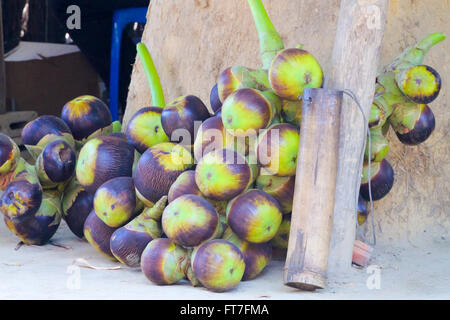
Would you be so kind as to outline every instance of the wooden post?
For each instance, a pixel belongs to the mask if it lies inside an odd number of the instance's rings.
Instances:
[[[355,93],[367,117],[368,117],[374,93],[374,89],[381,46],[386,22],[387,0],[342,0],[331,63],[331,72],[326,76],[325,88],[330,88],[342,90],[349,89]],[[363,120],[362,116],[356,104],[346,96],[343,101],[341,121],[339,156],[334,214],[334,223],[331,242],[329,261],[329,273],[335,275],[341,274],[350,270],[351,265],[356,223],[356,206],[359,190],[362,166],[361,151],[365,144],[366,139]]]
[[[5,74],[4,53],[3,33],[2,12],[2,0],[0,0],[0,114],[4,114],[6,111],[6,78]]]
[[[312,290],[325,287],[333,216],[338,157],[340,120],[343,95],[342,91],[323,89],[308,89],[304,90],[300,136],[300,145],[298,154],[297,171],[289,240],[284,276],[284,284],[304,290]]]

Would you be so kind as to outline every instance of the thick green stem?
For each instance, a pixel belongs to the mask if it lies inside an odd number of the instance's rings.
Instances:
[[[257,30],[259,38],[260,46],[260,51],[262,58],[263,65],[263,69],[268,69],[273,59],[279,50],[284,49],[284,45],[282,40],[280,36],[273,25],[261,1],[262,0],[248,0],[248,1]]]
[[[164,107],[165,105],[164,95],[158,74],[151,56],[144,43],[137,43],[137,51],[144,68],[148,81],[151,93],[154,106],[160,107]]]
[[[429,35],[417,43],[416,47],[419,49],[423,50],[425,54],[435,45],[444,40],[445,40],[446,36],[441,33],[437,32]]]

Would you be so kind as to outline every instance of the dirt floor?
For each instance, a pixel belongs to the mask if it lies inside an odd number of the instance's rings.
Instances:
[[[70,233],[66,225],[62,224],[52,242],[62,246],[48,245],[42,247],[32,246],[17,247],[18,241],[1,222],[0,229],[0,299],[228,299],[354,299],[450,299],[450,241],[443,240],[424,247],[416,246],[393,247],[384,245],[376,248],[372,265],[369,269],[356,269],[338,282],[330,280],[327,288],[313,293],[297,291],[282,284],[282,274],[283,264],[278,261],[273,261],[260,277],[253,281],[241,283],[237,288],[229,292],[219,294],[210,292],[203,288],[193,288],[186,282],[171,286],[157,286],[148,281],[140,271],[123,267],[102,257],[86,242],[78,239]],[[83,263],[75,260],[80,258],[94,267],[116,268],[113,270],[99,270],[83,267]]]

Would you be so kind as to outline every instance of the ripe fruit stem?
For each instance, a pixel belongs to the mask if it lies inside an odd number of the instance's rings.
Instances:
[[[260,51],[262,58],[263,65],[263,69],[269,69],[272,61],[278,51],[284,49],[284,45],[282,40],[272,23],[261,1],[262,0],[248,0],[248,1],[257,30],[259,38],[260,46]]]
[[[142,62],[148,81],[152,97],[153,105],[159,107],[164,107],[165,105],[164,95],[158,74],[151,56],[145,44],[143,43],[137,43],[137,51]]]

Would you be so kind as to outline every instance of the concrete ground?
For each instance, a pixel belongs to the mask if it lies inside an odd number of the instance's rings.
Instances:
[[[450,299],[450,241],[437,242],[425,247],[399,247],[377,246],[371,268],[367,269],[354,269],[344,280],[330,281],[327,288],[313,293],[297,291],[282,284],[282,262],[274,261],[267,268],[256,280],[241,283],[235,290],[224,293],[213,293],[203,288],[193,288],[185,281],[173,286],[157,286],[148,281],[140,271],[122,267],[117,263],[108,261],[95,251],[88,243],[73,236],[63,223],[53,239],[54,243],[62,246],[47,245],[42,247],[32,246],[22,246],[17,249],[18,241],[1,222],[0,229],[0,299],[225,299],[229,300],[240,299],[418,299]],[[117,268],[113,270],[103,270],[80,267],[83,263],[73,261],[81,258],[94,267]]]

